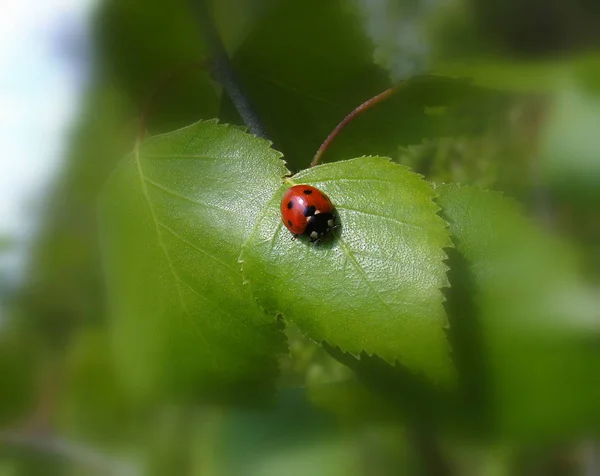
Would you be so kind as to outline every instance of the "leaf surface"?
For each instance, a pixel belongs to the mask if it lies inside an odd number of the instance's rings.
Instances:
[[[117,356],[125,378],[140,391],[149,392],[158,387],[189,392],[190,387],[202,387],[204,395],[212,391],[233,395],[230,389],[238,385],[256,383],[260,386],[276,373],[276,353],[283,349],[283,338],[274,318],[259,308],[242,281],[240,266],[237,261],[241,245],[249,236],[257,216],[280,184],[286,169],[278,153],[270,148],[267,142],[253,137],[236,128],[210,122],[201,122],[172,133],[154,137],[145,142],[140,150],[127,157],[112,177],[102,197],[101,214],[104,227],[104,247],[113,308],[112,329]]]
[[[377,354],[390,363],[399,362],[414,371],[422,372],[435,380],[446,380],[452,372],[444,330],[446,321],[440,288],[447,285],[444,247],[450,246],[449,234],[433,200],[434,192],[426,182],[406,168],[379,157],[366,157],[311,168],[292,177],[292,183],[308,183],[322,190],[331,198],[337,210],[341,227],[335,231],[331,240],[313,246],[303,239],[292,241],[291,235],[283,225],[279,213],[279,203],[287,186],[282,186],[268,205],[243,249],[242,257],[244,273],[256,297],[267,310],[280,313],[316,341],[325,341],[355,355],[364,351]]]

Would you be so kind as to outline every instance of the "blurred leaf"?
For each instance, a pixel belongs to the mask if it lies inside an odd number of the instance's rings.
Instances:
[[[451,63],[441,64],[433,69],[438,74],[471,78],[478,85],[504,90],[537,93],[554,91],[563,87],[572,77],[572,69],[570,64],[558,61],[521,61],[490,57],[488,58],[472,59],[468,62],[462,63]]]
[[[40,344],[60,353],[68,341],[70,331],[80,325],[100,322],[104,319],[105,299],[98,246],[96,209],[98,194],[126,144],[130,144],[134,136],[132,126],[127,122],[131,112],[130,105],[108,77],[95,84],[84,100],[82,114],[71,136],[70,149],[47,196],[40,203],[38,214],[40,223],[32,243],[18,302],[25,317],[20,323],[37,337]]]
[[[390,406],[389,402],[381,398],[356,380],[346,380],[346,381],[314,385],[307,388],[309,398],[314,405],[335,415],[345,424],[373,423],[374,421],[385,422],[390,422],[397,409]]]
[[[36,448],[6,445],[2,447],[0,466],[1,476],[29,476],[33,475],[54,476],[65,476],[70,468],[69,461],[65,458],[52,452],[43,452]]]
[[[322,343],[328,353],[353,371],[360,385],[352,382],[337,383],[328,387],[323,385],[315,388],[315,395],[326,408],[327,401],[320,398],[332,398],[337,392],[339,408],[332,413],[340,416],[353,412],[345,405],[354,405],[356,414],[348,421],[384,421],[392,423],[401,423],[420,428],[427,428],[432,431],[438,431],[453,421],[459,421],[458,427],[463,430],[467,423],[457,404],[456,385],[445,387],[435,384],[421,374],[416,374],[409,368],[400,364],[391,365],[376,355],[368,355],[364,352],[357,357],[343,352],[339,348]],[[344,385],[348,386],[348,393],[342,396]],[[328,402],[333,406],[333,401]]]
[[[242,286],[242,277],[237,260],[241,245],[251,233],[255,220],[279,185],[286,170],[278,154],[265,142],[236,129],[211,122],[201,122],[170,134],[154,137],[144,143],[139,154],[134,153],[125,159],[111,179],[102,197],[101,214],[104,227],[104,248],[113,308],[112,324],[116,355],[123,378],[136,390],[152,394],[168,391],[190,395],[196,390],[208,395],[248,398],[256,385],[258,391],[271,383],[276,371],[276,354],[284,350],[283,337],[274,318],[257,307],[247,288]],[[244,391],[237,395],[231,389],[235,387]]]
[[[302,387],[309,387],[334,382],[344,381],[352,376],[352,372],[348,367],[332,357],[323,346],[304,335],[293,322],[287,320],[285,331],[288,340],[290,352],[280,360],[281,373],[280,386],[293,388]]]
[[[423,143],[399,149],[397,162],[402,164],[425,176],[433,183],[450,183],[473,184],[480,186],[489,186],[497,182],[499,177],[498,169],[502,168],[505,172],[509,167],[506,139],[506,135],[489,133],[476,137],[441,137],[435,140],[428,140]],[[523,166],[519,163],[519,169]]]
[[[469,78],[477,85],[505,91],[510,91],[535,94],[559,92],[574,83],[580,83],[597,90],[599,84],[598,66],[600,59],[598,53],[583,54],[547,59],[518,59],[492,55],[475,57],[465,61],[443,61],[431,68],[436,74]]]
[[[542,183],[548,190],[548,194],[552,199],[557,223],[575,239],[587,256],[586,267],[590,276],[596,277],[600,268],[600,222],[597,218],[600,205],[600,142],[597,126],[600,120],[600,94],[592,86],[600,87],[600,73],[594,80],[591,74],[589,88],[576,87],[574,84],[557,94],[550,104],[540,132],[538,152],[539,169]]]
[[[505,317],[497,323],[510,329],[516,325],[522,330],[529,328],[564,335],[563,331],[600,330],[594,314],[579,313],[572,309],[572,315],[567,319],[564,313],[564,297],[585,284],[578,273],[578,263],[577,256],[571,247],[538,228],[524,217],[515,202],[503,197],[500,193],[484,191],[473,187],[462,187],[454,185],[444,185],[437,188],[442,214],[448,220],[457,248],[471,266],[475,283],[482,291],[483,301],[485,312],[495,312]]]
[[[349,463],[355,451],[355,442],[353,438],[348,438],[348,431],[340,432],[338,422],[328,414],[313,406],[308,399],[304,389],[286,389],[278,392],[276,404],[266,412],[242,411],[232,411],[223,414],[220,421],[218,445],[213,451],[222,463],[222,473],[231,475],[244,474],[252,475],[279,474],[291,475],[314,474],[324,475],[355,474],[350,471],[354,465]],[[213,429],[211,441],[215,441]]]
[[[228,51],[235,51],[257,24],[274,9],[291,0],[210,0],[214,22],[219,32],[221,38]]]
[[[598,124],[600,124],[600,95],[589,94],[579,89],[569,88],[557,95],[550,112],[541,137],[540,152],[542,160],[542,166],[546,175],[555,186],[568,189],[571,194],[583,194],[588,197],[592,196],[599,200],[598,185],[600,181],[600,137],[598,133]]]
[[[308,441],[293,448],[287,448],[279,452],[270,452],[263,458],[257,461],[255,466],[249,470],[244,469],[244,474],[251,476],[277,476],[284,474],[291,476],[303,476],[309,474],[320,474],[326,476],[359,476],[363,474],[358,456],[356,443],[339,438],[312,443]]]
[[[96,39],[99,45],[102,72],[107,72],[117,80],[122,92],[127,95],[140,111],[160,81],[180,68],[196,63],[208,55],[197,20],[194,16],[191,2],[187,0],[175,0],[169,3],[169,8],[165,9],[164,2],[155,0],[107,0],[102,3],[96,19]],[[217,115],[219,101],[218,88],[205,70],[199,69],[181,75],[171,84],[160,92],[149,116],[149,129],[154,132],[167,132],[201,119],[209,119]]]
[[[433,202],[434,192],[419,176],[387,159],[372,157],[351,160],[312,168],[295,175],[289,182],[308,183],[321,189],[330,196],[339,213],[341,228],[329,242],[311,246],[303,240],[293,241],[281,222],[278,205],[287,186],[282,186],[267,205],[244,248],[242,255],[244,273],[260,303],[269,311],[279,313],[294,323],[313,340],[327,342],[355,355],[365,352],[378,354],[390,363],[398,361],[414,371],[423,372],[434,380],[447,381],[452,373],[443,329],[446,324],[440,288],[447,285],[444,247],[451,246],[444,222],[436,215],[437,207]]]
[[[112,356],[107,332],[87,331],[76,335],[66,357],[66,370],[67,376],[62,392],[59,424],[63,433],[73,437],[96,442],[114,444],[130,436],[135,417],[143,413],[147,409],[131,403],[117,376],[117,369]]]
[[[464,289],[465,281],[452,281],[452,292],[470,289],[472,294],[462,293],[462,305],[451,312],[451,322],[473,319],[471,329],[480,329],[477,333],[463,333],[461,341],[452,345],[470,346],[481,338],[482,348],[471,349],[470,361],[480,370],[478,385],[488,387],[489,392],[483,391],[497,430],[514,437],[548,437],[591,428],[600,422],[600,381],[597,377],[597,369],[600,362],[600,305],[597,295],[577,274],[577,262],[571,249],[563,243],[543,233],[521,216],[514,204],[497,193],[483,191],[474,188],[446,185],[438,188],[442,215],[448,220],[457,251],[464,257],[462,275],[468,276],[473,286]],[[451,265],[456,266],[461,263],[455,260]]]
[[[3,386],[0,392],[0,426],[6,426],[17,423],[35,403],[35,380],[34,369],[35,361],[34,357],[36,353],[34,348],[29,351],[22,336],[18,337],[5,329],[0,336],[0,378]]]

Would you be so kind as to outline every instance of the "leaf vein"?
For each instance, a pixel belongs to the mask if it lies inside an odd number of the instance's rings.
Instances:
[[[225,212],[232,213],[232,210],[203,202],[187,197],[167,187],[144,176],[143,179],[145,182],[157,188],[165,193],[174,197],[205,208],[210,208]]]
[[[152,203],[147,186],[148,182],[142,169],[139,151],[139,145],[136,145],[135,154],[136,163],[142,187],[142,192],[147,203],[153,220],[158,242],[162,250],[173,276],[177,283],[177,287],[179,300],[185,315],[190,319],[196,329],[198,334],[205,346],[214,363],[216,364],[216,358],[207,340],[192,317],[190,312],[186,304],[180,285],[181,279],[176,271],[161,234],[156,212]]]
[[[225,159],[231,159],[233,158],[224,157],[221,159],[211,156],[196,154],[160,154],[154,155],[148,154],[144,154],[143,159],[157,159],[161,160],[180,159],[193,159],[211,161],[219,161]]]
[[[177,274],[175,276],[176,280],[187,288],[195,295],[201,299],[215,308],[220,313],[227,317],[231,317],[227,312],[221,309],[219,305],[210,300],[193,288],[193,287]],[[192,319],[193,324],[199,329],[201,327]],[[191,319],[191,314],[188,313],[188,314]]]
[[[273,248],[274,248],[276,239],[279,234],[281,230],[282,222],[279,222],[279,223],[270,241],[270,247],[269,252],[272,252]]]
[[[392,217],[375,213],[373,213],[358,209],[350,208],[349,207],[336,205],[337,209],[348,211],[367,216],[371,216],[386,220],[397,224],[402,226],[406,226],[416,228],[426,232],[428,232],[428,230],[419,224],[408,222]]]
[[[350,248],[340,236],[338,240],[340,247],[349,261],[353,264],[355,268],[361,276],[371,291],[377,298],[391,315],[395,315],[391,308],[389,304],[385,302],[380,294],[374,287],[366,272],[354,256],[354,255]]]
[[[179,240],[193,249],[203,254],[209,258],[219,263],[226,268],[235,273],[239,273],[239,271],[234,268],[230,265],[221,260],[214,255],[202,249],[180,235],[171,228],[165,224],[159,221],[158,225],[168,231],[172,235]]]
[[[332,178],[328,179],[321,179],[310,183],[318,184],[322,183],[335,182],[375,182],[392,184],[401,185],[397,180],[388,180],[377,178]]]

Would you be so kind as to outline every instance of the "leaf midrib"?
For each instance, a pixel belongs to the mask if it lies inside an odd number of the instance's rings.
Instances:
[[[143,171],[140,158],[140,144],[137,142],[134,151],[134,155],[144,198],[147,203],[153,221],[158,243],[162,250],[176,284],[179,299],[183,312],[190,320],[204,344],[206,349],[211,357],[213,364],[216,364],[216,358],[210,347],[204,334],[194,320],[186,304],[181,287],[182,279],[176,271],[172,260],[169,254],[161,234],[159,222],[153,205],[150,196],[147,186],[147,179]],[[198,294],[191,286],[190,289]]]

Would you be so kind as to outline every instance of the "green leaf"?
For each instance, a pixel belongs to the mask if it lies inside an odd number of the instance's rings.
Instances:
[[[590,288],[578,271],[578,262],[571,247],[549,234],[538,229],[521,214],[515,204],[498,193],[453,185],[445,185],[438,188],[438,201],[449,224],[460,259],[451,259],[451,292],[448,299],[451,327],[450,338],[459,369],[470,378],[469,386],[479,392],[496,429],[505,435],[527,438],[549,437],[583,429],[597,428],[600,421],[600,387],[597,377],[597,369],[600,362],[599,338],[600,324],[600,303],[596,290]],[[452,334],[459,327],[463,329],[462,335]]]
[[[397,407],[392,406],[389,402],[375,392],[369,390],[357,380],[352,379],[343,381],[307,386],[307,394],[314,405],[335,415],[346,424],[381,422],[388,422],[396,415]]]
[[[438,202],[442,208],[442,216],[447,219],[457,249],[464,256],[471,267],[475,285],[481,289],[482,297],[480,304],[485,306],[485,310],[503,318],[498,320],[498,325],[506,329],[528,329],[538,334],[540,330],[563,335],[565,330],[578,331],[594,324],[593,314],[582,314],[576,319],[576,312],[567,319],[564,313],[564,294],[586,285],[578,272],[578,260],[572,248],[554,236],[538,228],[522,214],[516,203],[495,192],[490,192],[475,188],[452,185],[443,185],[438,188],[439,195]]]
[[[581,83],[596,82],[598,65],[600,60],[596,53],[587,53],[569,57],[531,60],[520,60],[504,56],[490,55],[470,58],[466,61],[450,61],[440,62],[431,69],[437,74],[472,78],[475,84],[487,87],[510,91],[539,94],[560,91],[572,85],[574,80]]]
[[[598,203],[598,184],[600,180],[600,161],[598,157],[600,142],[597,125],[600,120],[600,98],[598,94],[591,94],[573,87],[557,94],[547,119],[542,130],[540,141],[540,151],[542,171],[552,184],[562,189],[566,189],[572,195],[580,194],[593,199]]]
[[[389,364],[376,355],[368,355],[363,353],[358,357],[353,356],[329,345],[324,342],[323,346],[329,354],[354,372],[358,381],[370,395],[369,402],[365,402],[365,406],[375,407],[358,417],[364,419],[385,417],[388,422],[394,420],[409,422],[420,427],[440,427],[445,425],[458,414],[456,404],[456,385],[442,387],[435,384],[421,374],[416,374],[403,366]],[[353,390],[349,389],[350,395]]]
[[[102,197],[101,212],[104,229],[104,246],[108,279],[113,305],[112,331],[119,368],[132,390],[150,393],[160,388],[189,395],[196,388],[206,395],[212,392],[233,396],[235,385],[242,386],[246,395],[250,392],[248,385],[255,384],[260,388],[271,381],[276,369],[275,357],[282,349],[283,336],[273,316],[264,313],[243,285],[241,271],[237,260],[242,244],[249,236],[256,219],[279,186],[286,170],[278,152],[269,148],[269,143],[251,136],[238,129],[211,122],[201,122],[172,133],[151,138],[142,147],[124,160],[111,179]]]
[[[36,346],[37,342],[32,339],[27,339],[4,327],[3,332],[0,336],[0,373],[2,380],[3,389],[0,393],[0,426],[17,425],[19,420],[26,417],[36,402],[35,392],[36,388],[35,374],[34,370],[36,367],[35,350],[31,350],[31,346]]]
[[[292,241],[279,216],[279,203],[287,186],[282,186],[268,204],[244,247],[242,255],[244,273],[260,303],[269,311],[281,313],[315,341],[325,341],[355,355],[365,352],[378,354],[390,363],[398,362],[435,380],[447,380],[452,372],[444,332],[446,322],[440,288],[447,285],[444,247],[450,246],[450,239],[443,220],[436,213],[438,208],[433,202],[434,192],[426,182],[406,168],[379,157],[368,157],[318,166],[295,175],[289,182],[312,184],[328,194],[338,210],[341,226],[331,241],[312,246],[303,240]]]
[[[61,388],[60,406],[57,412],[57,425],[63,434],[86,439],[98,443],[113,443],[127,441],[140,426],[141,415],[147,415],[148,408],[133,402],[129,399],[117,377],[118,364],[112,359],[108,337],[106,331],[88,330],[74,335],[65,359],[65,372],[70,376]]]

